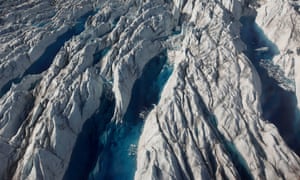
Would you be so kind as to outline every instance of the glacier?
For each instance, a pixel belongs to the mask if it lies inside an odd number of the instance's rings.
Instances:
[[[300,179],[300,89],[300,62],[300,0],[115,0],[33,1],[17,0],[0,2],[0,179],[30,179],[89,179],[93,180],[104,179],[286,179]]]

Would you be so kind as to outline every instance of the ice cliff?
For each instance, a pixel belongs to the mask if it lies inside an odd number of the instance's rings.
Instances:
[[[23,0],[7,1],[1,0],[0,6],[0,179],[43,179],[47,180],[60,179],[222,179],[300,179],[300,112],[300,61],[300,2],[296,0],[75,0],[71,1],[53,0]]]

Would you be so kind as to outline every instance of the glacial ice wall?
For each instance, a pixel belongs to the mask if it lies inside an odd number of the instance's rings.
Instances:
[[[115,0],[33,1],[0,1],[0,158],[0,179],[170,179],[299,179],[300,173],[299,113],[299,59],[300,53],[299,2],[284,0],[145,0]]]

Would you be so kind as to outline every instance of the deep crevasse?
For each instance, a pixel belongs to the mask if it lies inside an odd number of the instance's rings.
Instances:
[[[124,125],[108,126],[107,130],[109,135],[105,142],[98,141],[103,144],[104,148],[98,157],[98,161],[94,169],[90,175],[90,179],[133,179],[136,168],[136,152],[138,140],[143,127],[143,122],[152,108],[159,101],[160,93],[172,72],[172,66],[167,64],[167,53],[161,53],[161,54],[153,58],[149,63],[145,65],[143,72],[140,78],[136,80],[132,90],[132,96],[126,113],[124,116]],[[105,133],[101,135],[100,139],[105,138],[106,134]]]
[[[275,65],[272,65],[272,60],[274,56],[279,54],[279,51],[275,44],[274,44],[269,40],[267,38],[263,32],[255,22],[255,17],[250,16],[246,17],[246,16],[240,19],[242,24],[241,33],[241,38],[247,46],[247,50],[244,52],[251,61],[255,67],[260,77],[262,84],[262,89],[261,104],[263,112],[263,118],[268,121],[276,125],[281,135],[289,146],[291,148],[298,154],[300,153],[300,142],[298,139],[299,130],[294,128],[297,123],[297,98],[295,92],[284,88],[280,86],[280,82],[278,80],[278,76],[273,76],[268,73],[268,71],[277,71],[281,76],[285,75],[279,71],[283,71]],[[264,66],[267,62],[271,66]]]

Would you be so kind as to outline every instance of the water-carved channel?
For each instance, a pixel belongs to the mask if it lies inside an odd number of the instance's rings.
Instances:
[[[283,89],[279,84],[277,80],[272,77],[268,75],[268,70],[261,66],[261,61],[272,61],[273,57],[279,53],[279,52],[275,44],[274,44],[267,38],[263,32],[255,22],[255,17],[243,17],[239,20],[243,25],[241,29],[241,38],[247,46],[247,50],[245,52],[246,55],[251,61],[255,67],[260,77],[262,84],[262,101],[261,103],[263,111],[263,118],[275,124],[279,131],[281,135],[284,139],[290,148],[291,148],[298,154],[300,154],[300,143],[297,137],[293,127],[296,121],[297,101],[296,96],[294,92]]]

